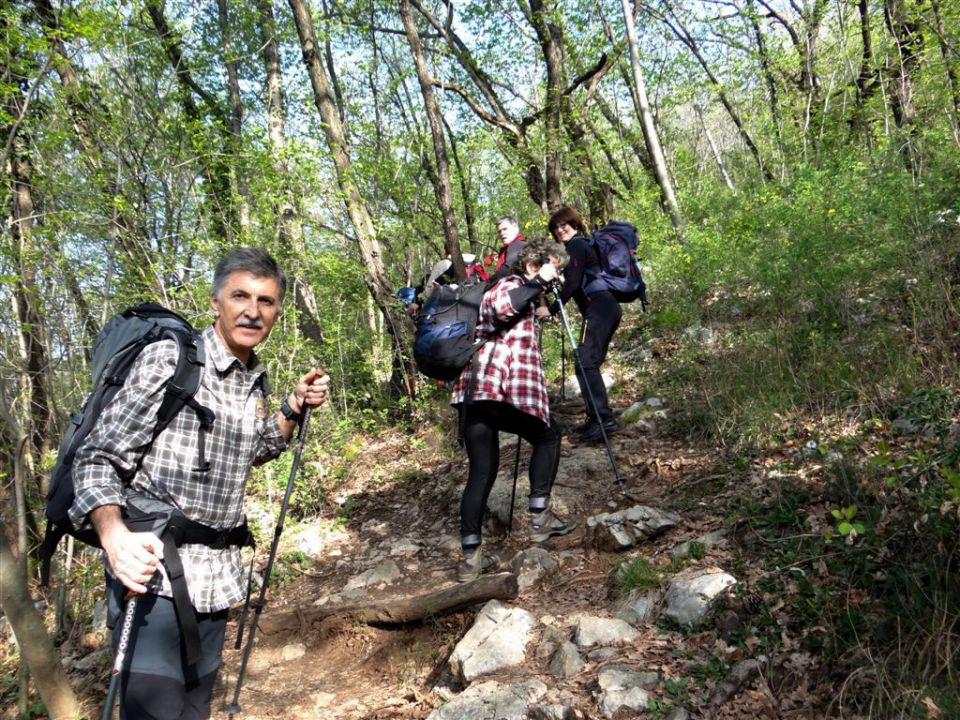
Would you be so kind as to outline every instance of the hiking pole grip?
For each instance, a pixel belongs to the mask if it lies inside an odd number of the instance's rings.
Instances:
[[[225,708],[230,720],[241,711],[239,697],[252,649],[260,616],[265,605],[265,598],[289,503],[301,459],[307,433],[307,426],[312,415],[313,407],[308,405],[298,429],[297,444],[277,523],[275,527],[273,540],[270,547],[267,563],[257,600],[254,604],[254,614],[248,631],[240,668],[232,700]]]
[[[111,720],[112,712],[120,682],[126,655],[132,631],[137,601],[137,596],[133,594],[127,602],[121,628],[120,637],[113,667],[111,673],[111,678],[101,720]]]

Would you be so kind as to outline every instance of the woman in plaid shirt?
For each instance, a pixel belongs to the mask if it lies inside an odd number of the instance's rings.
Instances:
[[[499,464],[499,432],[519,435],[534,447],[530,464],[529,528],[531,541],[538,542],[571,532],[577,524],[558,517],[548,509],[550,493],[558,469],[561,432],[550,415],[545,379],[542,367],[535,310],[543,293],[557,277],[567,258],[562,246],[542,240],[534,240],[521,250],[509,275],[494,284],[486,293],[481,304],[476,335],[481,347],[455,383],[451,402],[463,412],[464,439],[469,460],[469,473],[461,504],[461,536],[462,560],[458,568],[458,580],[465,581],[478,577],[484,569],[497,564],[493,556],[484,559],[481,549],[481,529],[486,503],[496,477]]]

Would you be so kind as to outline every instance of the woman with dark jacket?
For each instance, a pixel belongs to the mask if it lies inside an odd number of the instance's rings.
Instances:
[[[485,562],[481,547],[483,515],[499,467],[499,432],[519,435],[534,447],[530,464],[529,529],[531,542],[539,542],[571,532],[577,524],[557,517],[549,508],[550,493],[558,470],[561,434],[550,414],[545,377],[542,369],[535,309],[543,293],[557,277],[565,259],[563,247],[540,240],[531,242],[520,251],[511,274],[497,282],[485,293],[481,304],[476,334],[481,347],[455,383],[451,402],[461,410],[464,440],[469,460],[468,478],[461,502],[461,539],[462,559],[458,568],[458,579],[463,582],[478,577],[483,570],[497,564],[492,556]]]
[[[564,270],[564,282],[558,301],[565,304],[572,296],[583,318],[584,329],[579,350],[580,362],[575,371],[588,414],[586,422],[576,429],[581,442],[595,442],[603,439],[603,431],[608,435],[620,430],[609,404],[600,368],[606,357],[609,345],[622,317],[621,305],[608,290],[590,286],[592,274],[600,269],[599,259],[587,235],[583,219],[575,209],[563,206],[552,214],[549,221],[549,228],[554,238],[564,245],[570,260]],[[552,315],[560,310],[556,302],[549,308]]]

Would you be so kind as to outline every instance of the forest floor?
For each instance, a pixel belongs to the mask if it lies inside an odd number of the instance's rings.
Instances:
[[[550,675],[544,654],[531,646],[525,663],[494,677],[511,680],[538,678],[549,688],[547,699],[574,708],[580,718],[599,718],[597,672],[608,663],[660,674],[645,713],[621,710],[613,716],[664,719],[683,708],[693,718],[858,718],[843,705],[858,688],[824,663],[817,649],[832,630],[811,617],[805,578],[772,560],[764,529],[772,524],[761,512],[743,513],[743,507],[788,507],[813,536],[829,527],[830,508],[821,501],[823,456],[804,457],[802,436],[737,463],[718,450],[674,435],[650,413],[640,425],[627,427],[610,439],[624,484],[616,487],[604,445],[581,445],[565,436],[554,498],[557,509],[579,521],[576,532],[541,545],[558,561],[559,570],[504,603],[530,611],[545,626],[569,634],[579,613],[612,617],[619,601],[615,569],[624,562],[644,557],[664,587],[678,573],[726,571],[738,580],[723,609],[701,627],[681,627],[661,619],[642,624],[638,640],[586,654],[584,668],[568,678]],[[342,614],[311,623],[310,611],[355,600],[386,603],[433,589],[456,586],[459,499],[468,469],[464,455],[453,452],[447,431],[426,426],[413,435],[392,431],[364,438],[347,483],[338,488],[327,519],[289,520],[262,621],[292,610],[304,617],[298,629],[257,636],[240,698],[240,719],[293,718],[377,720],[425,718],[462,690],[451,673],[448,657],[475,619],[480,606],[406,623],[365,623]],[[681,522],[658,538],[618,554],[596,550],[586,530],[587,517],[642,504],[677,514]],[[74,639],[70,673],[90,716],[98,718],[110,660],[102,633]],[[525,514],[527,448],[523,453],[512,534],[488,512],[484,546],[504,561],[529,546]],[[228,718],[223,706],[232,699],[242,653],[232,647],[239,613],[231,614],[222,671],[215,693],[213,719]],[[627,379],[611,397],[617,412],[657,393]],[[503,439],[497,492],[510,494],[516,446],[513,439]],[[568,431],[582,420],[582,402],[566,399],[553,405],[562,426]],[[380,583],[363,585],[354,579],[383,565],[397,569]],[[730,677],[738,662],[754,658],[760,671],[744,677]],[[781,496],[785,473],[803,490],[794,497]],[[835,602],[856,605],[866,602],[853,589]],[[258,549],[261,564],[266,558],[267,542]],[[710,533],[718,542],[699,542]],[[15,717],[11,707],[1,717]]]

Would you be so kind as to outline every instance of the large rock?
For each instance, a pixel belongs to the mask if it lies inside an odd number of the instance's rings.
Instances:
[[[726,572],[714,572],[674,578],[666,594],[663,615],[673,621],[683,625],[696,625],[702,623],[709,615],[718,597],[738,581]]]
[[[588,615],[581,615],[578,619],[574,635],[574,642],[580,647],[590,647],[596,645],[609,645],[635,641],[639,634],[632,626],[622,620]]]
[[[374,567],[352,578],[347,583],[344,589],[347,591],[389,584],[400,578],[402,574],[400,569],[396,562],[392,560],[386,560]]]
[[[613,608],[615,617],[635,626],[645,623],[653,617],[662,599],[662,591],[656,590],[649,591],[634,589]]]
[[[565,678],[573,676],[580,672],[583,668],[585,664],[577,649],[576,645],[570,642],[563,642],[556,650],[551,658],[547,669],[550,674],[561,678]]]
[[[587,527],[597,548],[603,551],[617,551],[626,549],[646,540],[653,538],[676,526],[681,521],[677,515],[646,506],[640,505],[618,511],[591,516],[587,521]]]
[[[649,697],[647,689],[655,687],[659,680],[657,673],[643,673],[617,666],[611,666],[601,671],[598,677],[598,683],[600,687],[600,694],[598,699],[601,710],[606,717],[613,717],[621,708],[626,707],[638,713],[646,710]]]
[[[526,720],[529,708],[540,700],[547,693],[547,685],[537,680],[531,679],[521,683],[510,685],[494,681],[490,681],[473,685],[449,702],[430,713],[426,720]]]
[[[492,673],[505,668],[521,664],[525,661],[526,648],[538,623],[537,619],[530,613],[520,608],[509,608],[492,599],[481,610],[475,623],[456,646],[450,660],[452,671],[465,683],[483,675]]]

